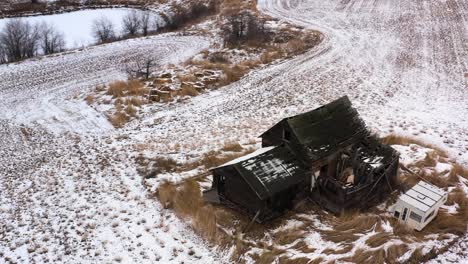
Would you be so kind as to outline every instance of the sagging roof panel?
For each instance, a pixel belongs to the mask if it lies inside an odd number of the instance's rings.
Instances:
[[[321,107],[306,113],[286,119],[289,125],[300,143],[308,148],[311,157],[321,157],[344,142],[348,141],[354,138],[358,138],[367,133],[366,127],[358,113],[352,106],[347,96],[341,98]]]
[[[283,147],[271,147],[266,151],[260,151],[259,154],[254,156],[250,155],[247,159],[240,159],[241,161],[233,165],[254,190],[261,199],[265,199],[305,180],[305,170],[302,165],[289,150]]]

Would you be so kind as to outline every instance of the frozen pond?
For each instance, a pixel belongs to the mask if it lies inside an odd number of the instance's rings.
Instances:
[[[31,23],[39,23],[43,22],[52,23],[58,31],[65,35],[66,48],[69,49],[92,45],[96,42],[92,33],[92,27],[93,21],[102,17],[106,17],[113,23],[116,34],[120,36],[122,29],[122,19],[127,13],[132,11],[139,12],[146,12],[141,10],[122,8],[115,8],[111,9],[106,9],[84,10],[60,14],[37,16],[35,16],[20,18]],[[0,19],[0,30],[3,30],[5,23],[12,18],[8,18],[4,19]],[[152,21],[156,20],[160,21],[160,17],[156,14],[152,13]]]

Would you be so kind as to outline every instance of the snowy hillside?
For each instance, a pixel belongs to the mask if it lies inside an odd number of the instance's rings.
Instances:
[[[0,263],[156,263],[227,263],[232,252],[212,246],[205,241],[171,210],[166,210],[148,191],[138,170],[137,156],[170,156],[185,163],[212,150],[218,150],[227,142],[255,145],[258,135],[282,118],[315,108],[343,95],[348,95],[370,129],[383,136],[393,133],[415,138],[439,147],[448,153],[450,159],[468,166],[468,71],[467,36],[468,4],[462,0],[409,1],[405,0],[306,0],[258,0],[258,9],[265,14],[292,24],[320,31],[326,37],[321,44],[303,55],[253,71],[239,81],[217,90],[199,95],[180,103],[143,106],[141,118],[134,120],[121,129],[114,129],[103,113],[89,106],[82,98],[98,85],[126,78],[125,65],[149,55],[156,58],[158,65],[179,64],[213,45],[213,40],[205,36],[185,36],[173,33],[122,41],[0,66]],[[468,261],[465,251],[468,239],[465,232],[465,237],[437,259],[462,263]],[[187,175],[168,173],[163,179],[177,182]],[[311,242],[326,243],[319,237],[309,236]],[[316,254],[321,256],[328,244],[322,244]]]

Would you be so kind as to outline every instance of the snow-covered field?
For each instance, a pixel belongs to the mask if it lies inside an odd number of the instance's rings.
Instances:
[[[71,131],[92,132],[110,129],[110,125],[102,114],[96,112],[82,100],[65,100],[81,93],[86,94],[97,85],[107,83],[111,81],[126,79],[125,67],[127,63],[153,58],[161,65],[183,62],[209,45],[209,41],[203,38],[190,36],[182,37],[170,34],[131,40],[96,46],[63,54],[29,60],[18,64],[0,65],[0,95],[1,99],[0,112],[0,118],[14,120],[18,123],[39,123],[44,125],[55,132]]]
[[[139,13],[144,12],[140,10],[124,8],[113,8],[111,9],[102,9],[84,10],[51,15],[32,16],[21,18],[23,20],[32,24],[39,24],[44,22],[48,24],[52,24],[56,30],[64,35],[65,43],[67,49],[79,48],[89,46],[95,43],[96,41],[93,35],[93,23],[94,21],[103,17],[108,19],[114,26],[114,30],[117,35],[120,35],[122,31],[122,18],[129,12],[133,11]],[[15,18],[7,18],[3,19],[0,19],[0,31],[3,30],[6,23]],[[161,18],[156,13],[152,13],[152,21],[157,21],[162,24]]]
[[[103,116],[73,96],[88,91],[98,84],[124,77],[121,63],[147,53],[154,54],[164,63],[177,63],[207,47],[210,42],[203,38],[166,35],[99,46],[80,51],[0,67],[0,254],[0,260],[8,258],[22,263],[46,261],[68,263],[120,261],[124,263],[165,262],[222,262],[224,253],[210,248],[194,234],[184,223],[147,196],[133,159],[141,152],[164,154],[176,152],[181,160],[221,147],[227,141],[248,142],[282,117],[309,110],[347,93],[371,129],[384,135],[392,132],[417,137],[442,147],[455,159],[468,165],[467,21],[468,5],[462,0],[409,1],[405,0],[360,0],[338,1],[258,0],[259,9],[268,15],[323,32],[325,39],[316,49],[290,60],[253,72],[238,82],[216,91],[196,97],[185,103],[146,107],[144,116],[120,130],[113,130]],[[467,237],[446,254],[460,263],[467,259],[458,259],[453,252],[466,246]]]

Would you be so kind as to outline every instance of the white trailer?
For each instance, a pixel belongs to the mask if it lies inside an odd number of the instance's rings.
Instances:
[[[447,200],[448,194],[444,190],[425,182],[421,181],[404,194],[399,197],[393,209],[393,214],[395,218],[399,219],[399,221],[419,231],[423,229],[437,214],[439,209]]]

